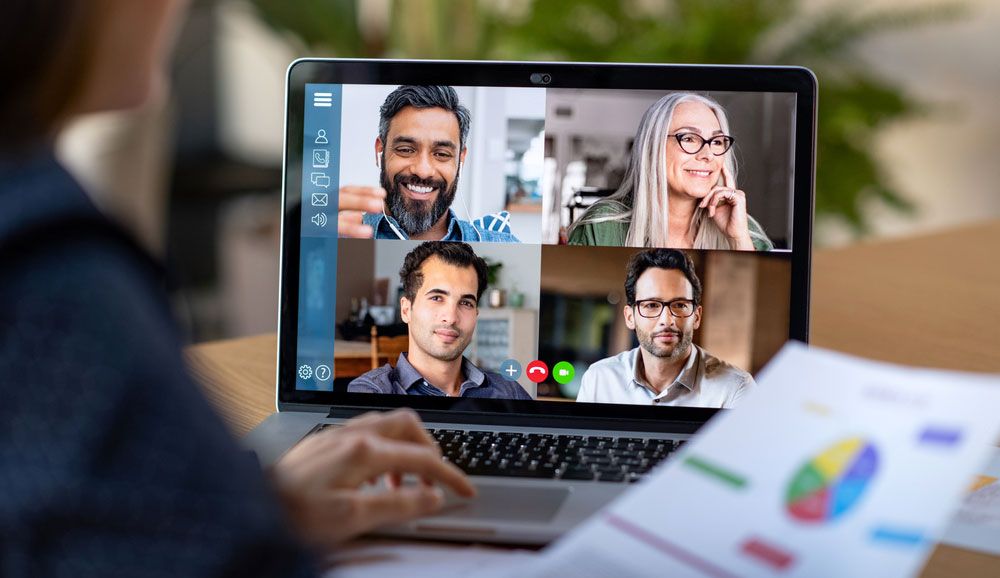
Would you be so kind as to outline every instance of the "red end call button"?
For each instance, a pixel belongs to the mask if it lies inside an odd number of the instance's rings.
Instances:
[[[549,375],[549,370],[547,365],[542,361],[536,360],[528,363],[525,373],[529,380],[536,383],[539,383],[545,380]]]

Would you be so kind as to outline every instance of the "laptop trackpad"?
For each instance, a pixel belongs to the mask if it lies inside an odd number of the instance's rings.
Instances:
[[[544,523],[550,521],[556,514],[571,490],[564,487],[547,488],[523,486],[478,484],[478,496],[471,500],[449,496],[442,511],[434,517],[486,520],[507,520]]]

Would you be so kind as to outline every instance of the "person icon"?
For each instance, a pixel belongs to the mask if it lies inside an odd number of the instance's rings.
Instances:
[[[329,142],[326,131],[325,129],[320,129],[317,134],[317,136],[314,142],[316,144],[328,144]]]

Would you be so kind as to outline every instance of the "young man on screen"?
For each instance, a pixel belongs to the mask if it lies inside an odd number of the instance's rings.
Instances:
[[[532,399],[517,382],[509,380],[497,373],[483,371],[463,356],[476,328],[479,301],[487,283],[487,264],[466,243],[431,241],[419,245],[406,255],[400,274],[403,292],[400,302],[402,320],[408,325],[409,349],[398,358],[395,368],[388,364],[368,372],[352,381],[347,387],[350,392],[509,399]]]

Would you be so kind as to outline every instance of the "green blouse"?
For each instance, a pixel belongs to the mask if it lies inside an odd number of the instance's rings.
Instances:
[[[606,246],[625,246],[625,240],[627,235],[629,223],[622,221],[606,221],[597,223],[589,223],[576,227],[568,239],[568,244],[573,245]],[[770,251],[774,249],[774,245],[767,236],[760,224],[754,219],[748,216],[748,227],[755,250],[760,251]],[[606,209],[592,207],[585,215],[591,213],[606,213]]]

